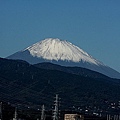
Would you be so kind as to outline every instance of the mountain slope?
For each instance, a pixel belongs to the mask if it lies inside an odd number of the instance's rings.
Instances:
[[[86,77],[97,78],[103,78],[111,80],[110,79],[109,77],[97,72],[84,68],[80,67],[70,67],[66,66],[68,67],[64,66],[61,66],[56,64],[45,62],[43,63],[34,64],[34,66],[40,68],[50,70],[55,70],[62,71],[68,73],[74,74],[77,75],[81,75],[85,77],[88,76]]]
[[[19,59],[24,60],[32,64],[34,64],[44,62],[51,62],[59,65],[68,66],[76,66],[90,69],[91,70],[99,72],[113,78],[120,78],[120,73],[119,73],[111,68],[107,66],[95,59],[87,53],[78,47],[69,42],[60,40],[59,39],[55,39],[49,38],[35,44],[29,47],[24,50],[18,52],[6,58],[13,59]]]
[[[51,108],[51,106],[53,103],[53,98],[56,93],[60,95],[62,103],[61,102],[63,110],[64,108],[68,109],[73,106],[78,106],[82,108],[84,112],[85,107],[90,107],[90,111],[94,111],[94,107],[99,107],[99,111],[101,111],[101,109],[104,113],[106,110],[110,112],[112,111],[112,106],[110,107],[108,106],[112,103],[110,102],[115,102],[117,106],[120,96],[120,84],[118,82],[112,82],[117,80],[116,79],[109,78],[109,80],[103,77],[99,78],[100,77],[97,78],[85,77],[81,75],[70,74],[65,72],[54,70],[47,70],[38,68],[23,61],[10,60],[4,59],[0,59],[0,99],[4,101],[16,104],[18,104],[25,107],[27,106],[31,106],[36,108],[39,105],[46,104],[47,108]],[[115,111],[119,110],[117,107]]]

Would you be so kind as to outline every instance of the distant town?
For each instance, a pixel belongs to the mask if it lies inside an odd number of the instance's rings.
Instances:
[[[74,109],[72,109],[60,110],[60,105],[59,96],[60,95],[56,94],[54,102],[54,107],[50,110],[46,110],[44,105],[41,106],[41,109],[34,109],[29,106],[26,109],[25,106],[23,108],[19,108],[19,107],[13,105],[13,106],[9,103],[1,102],[0,105],[0,120],[120,120],[120,113],[116,114],[110,114],[104,111],[98,111],[100,110],[96,108],[96,110],[94,112],[89,109],[91,108],[86,107],[86,109],[84,111],[80,108],[76,108],[73,106]],[[110,107],[115,110],[119,109],[120,111],[120,100],[117,107],[115,103],[111,103]],[[103,113],[104,112],[106,113]]]

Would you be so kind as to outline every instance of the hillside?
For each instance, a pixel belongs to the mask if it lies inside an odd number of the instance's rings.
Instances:
[[[49,70],[38,68],[24,61],[10,60],[0,58],[0,99],[6,102],[9,102],[21,107],[25,107],[24,108],[29,106],[34,108],[38,108],[39,107],[44,103],[47,109],[51,109],[53,104],[55,94],[58,93],[61,98],[61,109],[77,109],[79,106],[82,110],[82,112],[85,112],[85,109],[89,109],[90,112],[94,111],[95,109],[100,112],[100,111],[105,112],[105,111],[114,112],[119,112],[118,103],[120,96],[120,85],[118,82],[120,80],[113,79],[109,79],[105,77],[100,77],[95,78],[82,75],[77,75],[56,70]],[[116,109],[112,109],[111,103],[116,103],[115,106]]]

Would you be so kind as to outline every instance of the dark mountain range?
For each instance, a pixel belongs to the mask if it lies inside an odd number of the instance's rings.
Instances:
[[[120,83],[118,79],[114,79],[110,78],[98,73],[84,69],[80,69],[79,74],[75,72],[78,69],[74,67],[72,72],[67,72],[73,68],[65,68],[69,70],[65,71],[58,69],[59,67],[62,69],[65,69],[60,66],[58,66],[58,68],[54,68],[53,70],[48,69],[44,69],[36,67],[24,61],[16,60],[9,60],[1,58],[0,59],[0,98],[2,101],[9,102],[16,105],[20,107],[28,107],[40,108],[41,104],[45,104],[47,110],[48,109],[52,108],[53,103],[55,94],[59,94],[61,98],[61,109],[73,109],[82,110],[83,112],[87,109],[91,112],[95,110],[99,112],[119,112],[120,108],[119,110],[118,104],[120,96]],[[85,74],[80,74],[81,70]],[[49,68],[47,64],[45,65]],[[94,76],[95,73],[95,78]],[[116,104],[111,104],[114,103]]]
[[[50,70],[55,70],[62,71],[68,73],[79,75],[81,75],[85,77],[100,78],[102,78],[110,80],[110,78],[109,77],[95,71],[90,70],[85,68],[79,67],[71,67],[61,66],[56,64],[45,62],[36,64],[33,65],[39,68]]]

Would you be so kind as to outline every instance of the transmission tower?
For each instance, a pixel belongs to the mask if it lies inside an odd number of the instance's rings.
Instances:
[[[58,120],[59,118],[59,103],[58,99],[59,101],[58,94],[56,94],[55,101],[54,100],[55,105],[54,103],[55,107],[53,111],[53,120]]]

